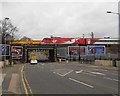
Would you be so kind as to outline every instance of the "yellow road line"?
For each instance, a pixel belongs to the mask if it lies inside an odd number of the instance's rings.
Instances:
[[[22,79],[22,80],[24,87],[26,95],[27,93],[28,95],[30,91],[30,94],[32,94],[32,90],[28,82],[28,80],[27,80],[25,75],[23,71],[24,67],[25,66],[22,66],[21,73],[22,77],[21,75]]]
[[[24,79],[30,92],[30,94],[32,94],[32,90],[26,78],[25,74],[24,73]]]
[[[25,91],[26,94],[28,94],[28,91],[24,81],[23,74],[23,70],[24,66],[22,66],[21,73],[22,81]]]

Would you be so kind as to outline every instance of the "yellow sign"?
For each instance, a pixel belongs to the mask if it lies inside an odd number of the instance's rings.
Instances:
[[[39,40],[13,40],[15,41],[10,41],[9,44],[19,44],[32,45],[37,45],[41,44],[41,41]]]
[[[31,56],[32,61],[33,60],[36,60],[38,58],[35,56]]]

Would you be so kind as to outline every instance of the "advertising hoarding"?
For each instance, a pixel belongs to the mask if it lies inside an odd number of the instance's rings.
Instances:
[[[21,46],[13,46],[11,47],[12,53],[12,58],[16,59],[20,59],[23,55],[23,47]]]
[[[33,53],[34,55],[35,53],[35,57],[36,56],[38,61],[39,61],[43,60],[41,61],[49,60],[49,50],[43,49],[38,50],[40,49],[36,50],[30,50],[28,53],[28,58],[30,59]]]
[[[10,56],[10,45],[4,44],[0,44],[0,56]]]
[[[86,55],[86,47],[84,46],[69,46],[68,49],[68,55],[79,55],[79,52],[81,56],[84,55],[82,56]]]
[[[104,55],[105,53],[105,49],[106,51],[105,46],[87,46],[87,55]]]

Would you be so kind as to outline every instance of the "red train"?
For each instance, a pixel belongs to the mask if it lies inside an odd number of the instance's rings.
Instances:
[[[54,37],[50,38],[44,38],[41,42],[41,44],[78,44],[83,45],[87,45],[91,44],[89,45],[95,44],[99,45],[99,44],[103,45],[102,44],[106,45],[107,44],[119,44],[120,40],[118,39],[104,38],[65,38],[57,37]]]

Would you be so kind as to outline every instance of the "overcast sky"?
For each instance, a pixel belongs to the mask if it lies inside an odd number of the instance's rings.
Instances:
[[[2,2],[2,16],[3,18],[8,17],[10,18],[14,25],[16,25],[19,29],[19,33],[25,36],[29,37],[33,39],[41,39],[46,37],[50,37],[50,35],[64,37],[71,37],[75,38],[78,37],[82,37],[82,34],[85,34],[85,37],[90,37],[90,33],[94,31],[95,37],[99,37],[102,38],[105,36],[109,36],[112,38],[117,38],[118,36],[118,16],[114,14],[107,14],[106,11],[109,10],[113,11],[114,12],[118,12],[118,3],[116,2]]]

